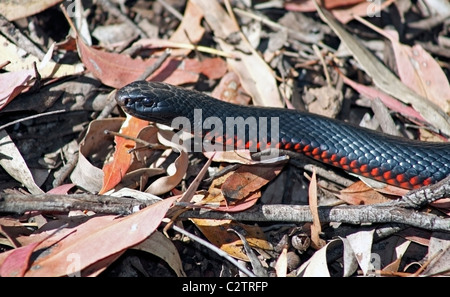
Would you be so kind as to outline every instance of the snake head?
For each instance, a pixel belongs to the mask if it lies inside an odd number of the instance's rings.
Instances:
[[[115,97],[118,104],[127,113],[133,116],[141,119],[168,125],[170,124],[176,115],[173,110],[172,103],[175,93],[173,86],[164,83],[141,81],[135,81],[118,90]]]

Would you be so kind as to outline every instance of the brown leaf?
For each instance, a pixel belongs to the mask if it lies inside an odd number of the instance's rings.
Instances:
[[[79,38],[77,38],[78,51],[83,62],[87,69],[93,73],[100,81],[106,85],[116,88],[120,88],[138,79],[145,70],[156,62],[157,58],[150,58],[146,60],[139,58],[134,59],[123,54],[111,53],[89,47]],[[168,59],[161,65],[161,67],[154,72],[149,79],[160,81],[164,81],[175,85],[185,83],[196,82],[198,78],[198,74],[186,71],[176,69],[182,64],[182,60]]]
[[[271,165],[258,164],[249,166],[243,165],[238,169],[229,177],[225,181],[222,186],[222,192],[226,198],[232,201],[240,200],[259,189],[275,178],[281,171],[285,164]]]
[[[287,1],[284,6],[285,9],[293,11],[297,11],[308,12],[315,11],[315,7],[313,3],[314,0],[294,0],[292,1]],[[323,0],[321,3],[324,7],[328,9],[332,9],[337,7],[350,6],[358,3],[365,2],[365,0]]]
[[[395,56],[399,76],[402,82],[413,90],[418,94],[430,100],[440,107],[446,112],[450,112],[450,86],[447,77],[440,66],[429,53],[424,50],[421,45],[415,45],[411,47],[407,45],[403,44],[398,41],[399,37],[397,31],[391,31],[383,30],[360,18],[357,19],[386,38],[390,40]]]
[[[128,151],[135,146],[135,142],[132,140],[126,139],[122,137],[116,136],[114,137],[115,147],[113,158],[111,162],[104,164],[103,169],[104,176],[102,189],[98,192],[101,195],[113,188],[120,182],[128,170],[131,164],[132,155]],[[131,116],[127,116],[127,118],[122,125],[119,133],[132,137],[136,137],[141,130],[148,125],[148,121],[141,120]]]
[[[357,181],[347,188],[340,191],[339,194],[336,194],[337,197],[351,205],[367,205],[381,203],[386,202],[391,200],[385,197],[377,191],[371,188],[361,181]]]
[[[132,248],[134,249],[141,250],[155,255],[167,262],[176,274],[180,277],[186,276],[183,270],[182,262],[179,254],[177,249],[171,240],[158,231],[153,232],[147,239]]]
[[[34,250],[45,240],[49,237],[46,237],[31,244],[12,250],[4,259],[0,266],[0,277],[23,277],[26,272],[29,268],[30,264],[30,259]]]
[[[381,11],[387,7],[396,0],[387,0],[385,1],[363,1],[354,5],[347,7],[341,6],[336,8],[332,10],[333,15],[341,22],[345,24],[349,22],[355,18],[355,16],[368,17],[375,17],[381,15]]]

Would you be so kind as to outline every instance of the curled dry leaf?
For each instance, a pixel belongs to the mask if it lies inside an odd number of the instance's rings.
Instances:
[[[79,148],[79,152],[78,161],[76,166],[70,177],[73,183],[82,188],[94,193],[99,191],[102,187],[103,181],[103,171],[91,163],[94,161],[99,163],[103,161],[108,152],[108,144],[113,144],[113,137],[109,136],[104,133],[105,130],[118,131],[125,119],[123,118],[108,118],[110,119],[95,120],[90,123],[85,136],[81,142]],[[90,160],[94,155],[97,159],[95,160]]]
[[[221,188],[223,195],[230,201],[240,200],[246,197],[250,194],[260,189],[276,177],[282,170],[285,164],[269,164],[249,165],[251,166],[243,165],[238,169],[224,181]]]
[[[314,254],[308,261],[304,262],[301,266],[297,271],[297,276],[308,277],[330,277],[330,274],[327,263],[327,251],[328,249],[332,250],[338,245],[342,244],[339,239],[332,240],[326,245],[314,253]]]
[[[373,269],[371,265],[372,259],[372,245],[375,229],[367,231],[361,231],[351,234],[347,236],[348,241],[362,270],[364,275],[367,275],[368,272]]]
[[[169,192],[171,190],[179,184],[183,178],[187,170],[188,166],[188,156],[186,150],[186,148],[177,141],[178,135],[171,131],[165,130],[160,130],[158,133],[158,138],[161,143],[176,150],[180,154],[175,161],[168,169],[168,176],[161,177],[151,184],[145,191],[145,192],[153,194],[158,195]]]
[[[165,261],[171,267],[178,277],[182,277],[186,276],[183,268],[179,253],[172,241],[165,236],[159,231],[155,231],[154,233],[150,235],[147,239],[132,248],[134,249],[141,250],[152,254],[157,256]]]
[[[129,154],[129,148],[125,150],[131,157],[131,163],[126,173],[115,187],[115,190],[125,187],[138,188],[142,191],[147,183],[149,178],[158,175],[164,174],[165,170],[161,168],[148,168],[148,161],[156,151],[147,147],[142,143],[136,143],[134,152]],[[146,126],[138,132],[137,138],[144,140],[149,143],[158,145],[157,134],[158,128],[154,126]],[[125,167],[122,171],[124,172]]]

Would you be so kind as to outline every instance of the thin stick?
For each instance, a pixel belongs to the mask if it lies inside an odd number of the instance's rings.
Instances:
[[[4,129],[17,123],[18,123],[32,119],[38,118],[44,116],[56,114],[62,113],[67,111],[65,110],[55,110],[57,111],[52,111],[38,114],[30,116],[16,120],[0,126],[0,130]]]
[[[150,143],[144,140],[134,137],[130,136],[120,133],[114,131],[106,130],[103,133],[113,135],[119,137],[125,138],[125,139],[134,141],[137,143],[139,143],[151,149],[164,149],[162,150],[168,149],[168,147],[163,145],[159,144]]]
[[[188,232],[181,228],[173,224],[172,228],[176,231],[186,236],[200,244],[204,246],[217,253],[218,255],[223,257],[234,265],[241,271],[250,277],[256,277],[256,275],[252,273],[252,272],[242,265],[236,260],[230,256],[225,252],[208,242],[197,236]]]
[[[170,49],[166,49],[162,55],[149,67],[141,74],[137,80],[144,80],[156,71],[170,55],[171,54],[171,50]]]
[[[157,2],[158,2],[169,12],[176,18],[180,21],[184,20],[183,19],[183,15],[179,12],[173,7],[165,1],[163,0],[157,0]]]

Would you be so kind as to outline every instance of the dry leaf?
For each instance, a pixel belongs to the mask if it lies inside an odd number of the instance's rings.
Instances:
[[[0,74],[0,84],[2,87],[0,91],[0,110],[4,108],[9,103],[17,96],[21,93],[29,89],[35,77],[35,71],[30,69],[31,70],[25,70],[3,73]]]
[[[35,248],[48,238],[47,237],[28,245],[18,248],[12,250],[5,258],[2,262],[0,266],[0,277],[23,277],[26,272],[29,268],[30,264],[30,259]]]
[[[449,276],[450,264],[450,237],[448,233],[442,232],[433,232],[433,233],[430,239],[430,243],[428,253],[428,260],[431,260],[431,262],[428,266],[423,273],[423,275],[427,275],[440,274],[445,276]]]
[[[6,18],[11,21],[30,16],[36,14],[45,10],[50,7],[62,2],[64,0],[17,0],[13,1],[4,1],[0,2],[0,13]]]
[[[382,35],[386,38],[390,40],[394,53],[397,65],[397,71],[402,82],[413,90],[418,94],[428,99],[448,113],[450,110],[450,85],[446,75],[440,66],[429,53],[424,50],[421,45],[415,45],[411,47],[407,45],[402,44],[398,41],[399,37],[397,31],[389,31],[383,30],[358,17],[358,19],[370,28]]]
[[[135,142],[132,140],[126,139],[122,137],[114,136],[115,148],[113,159],[110,163],[106,163],[103,167],[104,179],[102,188],[99,192],[100,195],[115,187],[122,179],[127,172],[131,164],[132,155],[129,152],[130,149],[135,147]],[[148,126],[148,121],[141,120],[137,118],[127,115],[126,119],[123,123],[119,132],[120,133],[132,137],[137,137],[138,133],[145,127]]]
[[[390,201],[391,200],[385,197],[377,191],[369,187],[364,183],[360,181],[354,183],[350,186],[345,189],[341,190],[336,196],[347,203],[351,205],[367,205],[381,203]]]
[[[351,247],[354,252],[356,258],[362,270],[364,275],[367,275],[368,271],[374,269],[371,267],[372,253],[371,255],[372,249],[372,245],[373,237],[375,229],[368,231],[361,231],[348,235],[347,238]]]
[[[240,167],[223,182],[221,189],[225,197],[231,201],[241,200],[257,190],[261,189],[265,185],[276,177],[281,171],[285,164],[277,165],[244,165]]]
[[[82,188],[94,193],[99,191],[102,187],[103,181],[103,171],[97,167],[93,165],[89,159],[92,155],[98,157],[97,162],[103,161],[108,152],[108,143],[112,143],[113,138],[103,132],[106,130],[115,131],[119,130],[125,118],[108,118],[110,119],[94,120],[90,122],[88,129],[84,138],[80,143],[78,161],[76,166],[70,177],[73,183]]]
[[[155,255],[164,260],[171,267],[178,277],[182,277],[186,276],[184,271],[180,257],[177,249],[171,240],[166,237],[159,231],[155,231],[154,233],[150,235],[147,239],[132,248],[134,249],[141,250]]]
[[[343,80],[343,81],[354,89],[360,94],[372,100],[378,98],[382,101],[385,106],[394,111],[399,113],[413,121],[416,119],[425,122],[427,121],[415,110],[409,106],[402,103],[390,96],[383,92],[371,87],[363,85],[351,80],[340,72],[339,73]]]
[[[286,277],[287,273],[287,267],[288,269],[287,260],[287,248],[283,248],[283,249],[278,258],[276,262],[275,267],[277,277]]]
[[[226,73],[221,79],[218,85],[216,86],[211,94],[212,97],[228,102],[236,104],[245,105],[249,105],[251,98],[247,95],[245,95],[242,86],[238,77],[235,72],[231,71]]]
[[[180,154],[175,161],[175,162],[170,165],[168,169],[168,176],[161,177],[152,183],[145,191],[146,193],[150,193],[155,195],[159,195],[168,192],[174,188],[180,183],[184,176],[187,170],[188,166],[188,156],[185,147],[175,140],[178,135],[172,131],[164,130],[160,130],[158,133],[158,138],[161,144],[166,146],[171,147]]]
[[[307,260],[309,261],[304,262],[298,270],[297,273],[298,276],[309,277],[330,277],[330,274],[327,263],[327,249],[333,250],[337,246],[342,244],[340,238],[332,240],[326,245],[314,253],[312,257]]]

